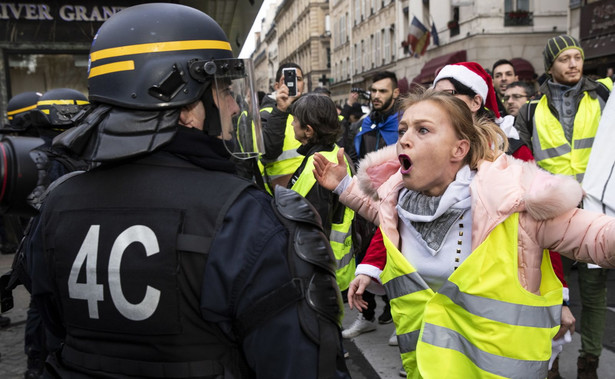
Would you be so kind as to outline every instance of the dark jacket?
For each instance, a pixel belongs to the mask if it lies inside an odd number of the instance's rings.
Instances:
[[[270,197],[234,175],[221,142],[198,131],[180,127],[173,141],[167,146],[144,157],[106,165],[67,180],[53,191],[44,206],[39,226],[31,241],[48,252],[47,263],[32,267],[33,298],[43,311],[44,320],[58,336],[67,338],[62,358],[72,349],[93,357],[154,362],[162,364],[198,360],[219,360],[237,371],[242,361],[249,368],[241,377],[279,378],[284,377],[315,378],[317,374],[318,346],[304,334],[299,321],[297,306],[289,306],[245,335],[235,334],[235,321],[259,299],[291,280],[288,264],[288,234],[272,210]],[[126,251],[119,263],[110,258],[109,252],[118,240],[117,233],[133,223],[155,230],[154,236],[159,237],[160,253],[145,255],[139,243],[121,245]],[[78,251],[83,251],[89,258],[98,255],[96,284],[103,287],[103,298],[90,301],[83,299],[86,295],[67,296],[66,282],[78,289],[81,283],[95,284],[83,275],[77,279],[64,277],[71,267],[81,268],[94,261],[74,258]],[[146,286],[159,290],[162,307],[153,307],[152,315],[141,320],[126,304],[116,304],[118,287],[130,303],[137,304],[144,299]],[[100,240],[84,242],[91,222],[100,222]],[[120,270],[121,283],[111,281],[105,265],[113,263],[126,270]],[[59,368],[93,375],[93,370],[73,363]],[[100,312],[96,318],[86,312],[95,302]],[[192,249],[206,246],[207,255]],[[119,370],[119,366],[102,366],[106,369]],[[139,236],[127,233],[128,241]],[[163,315],[166,322],[154,322]],[[108,296],[113,287],[116,291],[115,296]],[[116,311],[123,307],[127,316]],[[105,331],[111,320],[114,327]],[[167,256],[157,265],[155,260]]]

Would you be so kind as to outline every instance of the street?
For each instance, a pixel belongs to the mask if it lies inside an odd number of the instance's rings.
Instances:
[[[397,346],[388,346],[388,340],[393,330],[393,324],[379,325],[375,331],[361,335],[352,340],[344,340],[344,345],[350,355],[346,362],[354,379],[388,379],[399,378],[399,371],[401,367],[401,362]],[[26,357],[23,346],[26,315],[29,302],[29,295],[22,285],[14,291],[15,307],[4,315],[12,318],[12,324],[8,327],[0,330],[0,378],[7,379],[14,379],[23,378],[23,373],[26,368]],[[606,326],[606,331],[603,340],[604,349],[600,361],[598,372],[600,378],[614,378],[615,366],[615,275],[611,272],[608,279],[608,306]],[[560,372],[563,378],[568,379],[576,378],[576,360],[580,346],[580,334],[575,332],[572,343],[566,344],[560,356]],[[571,294],[571,308],[577,319],[577,332],[581,332],[578,317],[580,310],[576,281],[577,271],[573,270],[571,274],[570,286]],[[13,255],[0,255],[0,274],[9,270],[13,259]],[[344,326],[349,326],[356,317],[356,311],[348,309],[346,304]],[[381,313],[383,302],[377,296],[378,306],[376,316]]]

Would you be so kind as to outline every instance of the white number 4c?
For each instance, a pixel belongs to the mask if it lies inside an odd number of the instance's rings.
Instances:
[[[108,268],[108,281],[111,297],[114,305],[121,314],[128,319],[135,321],[141,321],[150,317],[155,311],[158,306],[160,298],[160,291],[148,285],[143,300],[136,304],[130,303],[125,297],[122,291],[120,276],[122,257],[127,247],[134,242],[140,243],[144,246],[147,257],[159,253],[159,246],[155,233],[145,225],[134,225],[123,231],[116,239],[111,250]],[[97,284],[97,267],[98,245],[100,230],[100,225],[92,225],[87,234],[73,263],[68,281],[69,298],[87,300],[90,319],[99,319],[98,302],[104,300],[104,284]],[[78,283],[78,277],[83,267],[85,262],[86,283]]]

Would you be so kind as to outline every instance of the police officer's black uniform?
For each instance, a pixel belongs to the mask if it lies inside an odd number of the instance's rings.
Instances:
[[[280,192],[275,208],[269,196],[234,174],[223,140],[176,124],[180,108],[174,107],[153,111],[128,112],[123,108],[101,105],[93,110],[78,127],[60,136],[55,143],[102,165],[87,172],[62,180],[48,195],[41,210],[41,220],[29,242],[45,252],[46,264],[31,267],[33,296],[51,330],[66,341],[60,352],[48,361],[48,374],[64,378],[204,377],[209,378],[320,378],[349,377],[341,352],[339,330],[341,316],[339,290],[335,287],[334,264],[330,249],[312,207],[300,197]],[[125,9],[105,23],[139,19],[148,24],[176,22],[200,26],[213,23],[191,8],[169,4],[148,4]],[[177,56],[167,78],[156,90],[163,94],[184,93],[168,87],[185,85],[175,77],[173,65],[183,65]],[[201,95],[208,113],[204,130],[212,130],[211,86]],[[106,100],[90,79],[90,99]],[[168,25],[159,25],[160,29],[176,31]],[[103,39],[104,24],[97,43]],[[129,129],[138,123],[139,131]]]

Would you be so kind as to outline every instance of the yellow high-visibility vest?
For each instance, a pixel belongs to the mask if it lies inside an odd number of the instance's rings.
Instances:
[[[287,175],[292,175],[298,168],[304,158],[296,151],[301,145],[301,143],[295,139],[294,129],[292,125],[293,116],[289,115],[287,119],[282,152],[276,159],[276,161],[264,164],[264,170],[270,180],[272,180]],[[266,112],[271,113],[273,109],[272,107],[261,108],[261,112],[265,111]]]
[[[524,289],[518,280],[518,212],[497,226],[489,235],[452,274],[438,292],[432,291],[408,261],[383,233],[388,260],[380,277],[390,300],[392,316],[396,327],[403,366],[410,378],[546,378],[551,351],[551,340],[560,327],[562,299],[562,287],[553,270],[548,252],[544,249],[541,267],[542,276],[539,296]]]
[[[344,216],[341,223],[332,223],[329,238],[330,243],[336,259],[336,277],[337,283],[341,291],[347,290],[350,282],[354,277],[356,266],[355,254],[353,249],[352,232],[352,224],[355,214],[352,209],[345,207]],[[314,164],[314,160],[313,155],[308,158],[305,166],[297,181],[290,188],[305,197],[316,183],[316,180],[313,174]],[[337,162],[337,153],[340,148],[336,145],[332,151],[324,151],[318,152],[330,161]],[[350,165],[345,157],[348,175],[351,175]]]
[[[594,99],[586,92],[580,102],[574,119],[573,128],[572,142],[568,142],[560,122],[551,112],[548,106],[547,96],[543,96],[538,102],[532,119],[533,125],[532,142],[533,154],[537,164],[544,169],[552,173],[575,177],[578,182],[582,182],[583,176],[585,172],[601,116],[601,108],[599,98]],[[607,88],[612,89],[612,80],[603,81]]]

